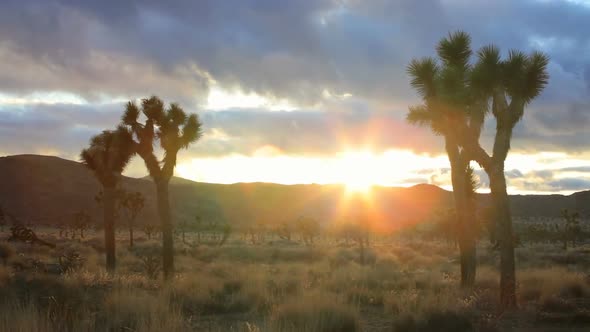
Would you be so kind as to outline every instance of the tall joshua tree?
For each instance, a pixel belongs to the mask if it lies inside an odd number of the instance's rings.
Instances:
[[[180,149],[185,149],[201,137],[201,124],[196,114],[187,115],[178,104],[173,103],[166,109],[163,101],[155,96],[141,100],[140,108],[133,102],[128,103],[121,122],[132,131],[134,139],[134,145],[138,154],[143,160],[156,186],[158,212],[161,224],[163,244],[163,270],[165,278],[169,278],[172,274],[174,269],[173,238],[173,228],[171,217],[168,187],[176,165],[177,155]],[[153,147],[157,141],[164,152],[163,160],[158,160]],[[141,124],[139,118],[142,113],[145,118],[145,122]]]
[[[489,176],[493,208],[493,218],[496,229],[495,231],[500,249],[501,301],[505,307],[514,307],[516,303],[516,288],[514,250],[514,240],[511,215],[505,175],[505,161],[509,152],[513,129],[522,118],[524,114],[524,108],[541,93],[548,82],[549,76],[547,72],[548,56],[540,52],[534,52],[527,54],[517,50],[510,50],[506,59],[501,59],[499,49],[495,46],[491,45],[483,48],[478,52],[479,61],[474,68],[471,81],[474,92],[478,98],[483,98],[486,106],[491,104],[491,110],[496,122],[496,129],[492,154],[488,154],[479,143],[479,133],[464,127],[461,142],[472,160],[476,160],[484,169]]]
[[[469,95],[469,87],[466,83],[470,77],[471,67],[469,61],[471,54],[469,36],[461,31],[441,39],[436,49],[439,60],[431,57],[412,60],[408,66],[407,71],[411,78],[411,85],[418,92],[422,99],[422,104],[410,107],[407,117],[407,121],[413,124],[427,126],[436,134],[444,138],[445,148],[451,167],[451,176],[457,222],[457,232],[460,253],[461,275],[461,285],[465,287],[473,287],[476,272],[475,205],[470,203],[471,187],[471,174],[469,170],[469,160],[460,144],[460,136],[457,130],[458,125],[467,121],[465,110],[473,103]]]
[[[408,118],[411,122],[430,125],[434,131],[448,136],[455,141],[463,163],[475,159],[489,176],[497,240],[501,250],[501,278],[500,283],[502,304],[506,307],[516,306],[515,285],[514,243],[511,217],[504,170],[505,161],[509,150],[513,129],[523,116],[525,107],[542,92],[548,81],[547,66],[549,59],[544,53],[534,52],[528,55],[520,51],[511,50],[506,59],[501,59],[499,49],[493,45],[483,47],[477,53],[477,60],[475,64],[470,64],[469,59],[472,53],[469,36],[463,32],[457,32],[442,40],[437,50],[444,66],[439,67],[436,61],[431,59],[413,61],[409,68],[410,74],[417,73],[412,83],[423,96],[424,104],[410,110]],[[496,129],[492,155],[488,154],[481,146],[479,142],[482,127],[486,116],[491,111],[496,121]],[[457,186],[453,178],[453,191],[464,186]]]
[[[108,271],[113,272],[116,266],[115,255],[115,229],[114,225],[115,217],[115,189],[123,171],[133,155],[133,143],[131,134],[124,126],[119,126],[116,130],[112,131],[107,130],[91,138],[89,147],[83,150],[80,155],[82,161],[85,166],[92,170],[96,177],[103,187],[103,208],[106,260],[106,266]]]

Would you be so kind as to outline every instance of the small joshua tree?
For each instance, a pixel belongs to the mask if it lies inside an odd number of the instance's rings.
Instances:
[[[6,224],[6,217],[4,212],[2,208],[2,206],[0,206],[0,232],[4,232],[4,228]]]
[[[313,245],[315,237],[319,235],[320,231],[320,226],[319,222],[315,219],[310,217],[302,217],[297,220],[296,225],[296,229],[300,235],[304,243],[309,246]]]
[[[568,241],[572,243],[572,247],[576,247],[576,239],[580,230],[580,226],[578,218],[579,218],[579,213],[577,212],[570,213],[567,209],[563,209],[561,213],[565,223],[564,227],[563,236],[563,247],[566,251],[568,247]]]
[[[7,243],[1,242],[0,243],[0,259],[2,262],[4,266],[6,266],[8,262],[9,259],[13,256],[15,252],[12,246]]]
[[[145,234],[148,238],[148,240],[151,240],[153,235],[154,235],[158,232],[158,228],[156,225],[149,223],[151,224],[148,224],[144,225],[143,230]]]
[[[143,160],[156,186],[157,204],[162,234],[162,252],[164,277],[169,278],[173,274],[174,265],[173,222],[172,224],[168,189],[169,182],[173,175],[177,160],[177,155],[180,150],[187,148],[201,137],[201,123],[196,114],[187,115],[180,105],[173,103],[166,109],[163,101],[155,96],[141,100],[141,107],[132,102],[128,103],[121,122],[133,133],[133,144],[137,153]],[[164,152],[163,160],[158,160],[153,147],[158,140]],[[139,118],[141,114],[147,119],[141,124]]]
[[[124,211],[126,218],[129,234],[129,246],[132,248],[134,245],[134,233],[135,222],[139,214],[144,207],[145,203],[144,196],[139,192],[123,192],[121,199],[119,201],[119,209]]]
[[[71,226],[72,232],[72,240],[75,236],[77,230],[78,232],[79,230],[80,236],[83,240],[85,237],[84,232],[89,228],[92,221],[92,219],[90,215],[84,210],[82,210],[74,214]]]
[[[125,127],[121,126],[114,131],[104,131],[100,134],[93,137],[90,142],[90,146],[82,151],[80,156],[83,163],[86,167],[92,171],[103,187],[103,209],[106,259],[107,263],[107,270],[112,273],[115,269],[115,217],[116,187],[121,177],[121,174],[130,160],[134,152],[134,147],[131,134]]]
[[[275,233],[283,240],[291,241],[293,231],[293,227],[290,222],[286,221],[285,221],[278,223],[275,228]]]

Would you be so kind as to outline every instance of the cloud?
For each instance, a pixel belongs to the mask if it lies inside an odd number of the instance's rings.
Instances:
[[[115,127],[122,112],[122,105],[118,104],[88,105],[60,104],[33,104],[22,106],[0,106],[0,152],[7,154],[39,153],[60,155],[69,158],[75,158],[81,149],[87,144],[90,137],[106,129]]]
[[[526,49],[541,48],[552,56],[552,71],[579,75],[569,78],[572,84],[585,81],[580,73],[588,69],[588,35],[584,33],[590,25],[590,9],[582,5],[566,2],[514,1],[477,2],[421,1],[399,0],[370,2],[351,0],[292,1],[248,0],[231,3],[216,1],[172,1],[164,3],[157,1],[102,1],[32,0],[24,1],[8,0],[0,6],[1,37],[20,54],[30,55],[25,61],[56,69],[55,77],[63,77],[62,84],[94,76],[99,78],[93,88],[113,93],[138,85],[144,88],[164,88],[172,83],[190,82],[194,94],[207,89],[208,79],[263,95],[285,97],[305,105],[321,100],[323,90],[390,102],[415,98],[408,85],[404,67],[412,57],[432,54],[436,42],[447,30],[464,29],[473,35],[475,48],[494,41],[504,49],[516,47]],[[155,76],[170,80],[167,84],[158,84],[156,78],[142,83],[142,68],[149,68]],[[118,69],[131,68],[128,72],[121,70],[121,76],[112,91],[101,76],[114,77]],[[12,77],[6,84],[28,88],[36,84],[20,84]],[[39,84],[37,88],[54,88],[53,84]],[[555,85],[555,89],[564,90],[561,85]],[[61,68],[72,76],[64,76]]]
[[[435,43],[450,30],[463,29],[472,35],[474,49],[493,42],[499,45],[504,53],[511,48],[530,50],[539,49],[550,54],[550,81],[544,93],[527,108],[523,121],[515,128],[512,152],[564,151],[579,153],[588,149],[590,142],[590,44],[590,6],[570,1],[492,1],[334,0],[300,1],[251,0],[229,2],[209,0],[197,1],[139,1],[5,0],[0,3],[0,93],[22,97],[41,92],[61,92],[83,97],[85,105],[0,105],[0,149],[4,154],[50,149],[68,154],[76,153],[91,135],[117,122],[119,106],[114,100],[126,100],[156,93],[168,101],[179,101],[186,109],[200,112],[206,129],[205,137],[188,152],[195,156],[221,156],[234,153],[249,155],[270,144],[283,153],[329,155],[344,148],[361,149],[370,144],[377,152],[392,147],[431,153],[443,152],[441,139],[430,134],[427,129],[412,128],[403,121],[408,105],[419,102],[410,87],[404,68],[412,58],[433,55]],[[265,109],[228,109],[215,112],[204,109],[207,95],[212,86],[249,93],[273,100],[286,100],[295,106],[294,112],[271,112]],[[493,141],[494,121],[489,120],[482,140],[489,147]],[[519,174],[509,174],[517,182]]]
[[[194,156],[222,156],[232,154],[253,155],[260,147],[273,146],[282,153],[293,155],[315,155],[324,156],[336,154],[344,150],[363,150],[368,148],[377,153],[394,147],[404,149],[426,151],[430,153],[437,153],[442,149],[440,139],[425,134],[425,130],[413,127],[389,113],[382,113],[369,110],[361,104],[343,102],[332,106],[339,107],[338,111],[331,112],[315,110],[289,112],[285,111],[270,112],[265,110],[249,109],[234,109],[219,111],[197,111],[205,129],[203,138],[188,150]],[[54,150],[63,150],[66,156],[75,153],[85,146],[91,136],[105,129],[116,127],[124,108],[123,102],[100,104],[35,104],[0,106],[0,151],[7,153],[34,153],[39,145],[50,146]]]

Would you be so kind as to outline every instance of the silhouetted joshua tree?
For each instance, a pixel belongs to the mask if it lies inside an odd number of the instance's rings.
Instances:
[[[6,224],[6,219],[7,219],[5,214],[2,208],[2,206],[0,206],[0,232],[4,232],[4,228]]]
[[[135,222],[139,214],[143,208],[145,204],[145,200],[143,195],[139,192],[131,192],[123,191],[121,196],[119,199],[119,209],[125,211],[126,222],[128,227],[129,235],[129,247],[133,248],[134,244],[134,232]]]
[[[85,238],[84,231],[89,228],[92,220],[91,216],[85,210],[81,210],[74,214],[71,223],[72,240],[78,230],[80,234],[80,238]]]
[[[469,60],[472,54],[469,36],[463,32],[457,32],[442,40],[437,49],[443,64],[441,68],[434,59],[411,62],[410,70],[419,74],[421,79],[411,83],[423,96],[424,104],[415,108],[413,122],[431,125],[434,131],[443,134],[447,133],[449,128],[437,124],[452,124],[453,132],[451,136],[459,147],[461,155],[460,161],[464,163],[474,159],[485,171],[489,177],[497,239],[500,247],[501,268],[501,302],[506,307],[516,306],[514,251],[514,240],[511,216],[504,172],[504,164],[507,156],[514,127],[523,116],[525,106],[541,93],[548,81],[547,67],[549,59],[544,53],[534,52],[528,55],[516,50],[511,50],[506,59],[501,59],[499,49],[493,45],[483,47],[477,53],[478,61],[470,65]],[[492,155],[488,154],[479,143],[482,128],[486,115],[491,111],[496,121],[496,129]],[[453,178],[454,191],[464,186],[456,186]]]
[[[472,102],[470,95],[469,86],[465,83],[469,78],[472,68],[469,61],[471,55],[469,35],[462,32],[458,32],[441,39],[436,49],[439,60],[433,58],[413,59],[407,67],[407,71],[411,78],[411,85],[421,96],[423,104],[410,107],[407,117],[409,123],[430,127],[432,132],[444,138],[445,148],[450,164],[456,216],[457,233],[460,252],[461,274],[461,285],[465,287],[472,287],[475,281],[476,267],[476,220],[475,205],[470,203],[469,197],[470,193],[469,180],[470,182],[469,165],[470,160],[461,147],[460,134],[457,130],[458,124],[466,122],[466,114],[464,109],[469,107]]]
[[[161,224],[163,243],[163,272],[165,278],[169,278],[174,271],[173,235],[168,188],[170,179],[173,175],[176,164],[178,151],[197,141],[201,136],[201,124],[196,114],[187,115],[178,104],[172,103],[166,110],[162,100],[155,96],[142,100],[140,109],[134,102],[128,102],[122,121],[132,132],[137,153],[142,158],[156,186],[158,212]],[[164,151],[163,161],[158,160],[154,151],[154,145],[157,140]],[[142,113],[146,118],[144,123],[139,123],[139,118]]]
[[[576,240],[581,230],[580,224],[578,219],[580,214],[577,212],[570,213],[567,208],[561,211],[562,218],[564,219],[564,229],[562,233],[563,245],[564,250],[568,250],[568,242],[572,242],[572,247],[576,248]]]
[[[492,155],[489,155],[479,144],[480,133],[465,127],[461,128],[463,135],[461,142],[472,160],[476,160],[483,168],[489,177],[497,238],[500,247],[501,303],[506,307],[516,307],[516,284],[514,250],[515,243],[505,175],[504,170],[514,127],[523,118],[525,106],[540,94],[548,82],[549,77],[546,70],[549,60],[548,56],[539,52],[534,52],[528,55],[518,50],[511,50],[506,59],[501,60],[499,48],[492,45],[483,48],[478,52],[479,62],[474,68],[472,76],[472,86],[478,99],[483,98],[485,110],[490,108],[496,121],[496,129]]]
[[[115,214],[116,186],[120,179],[121,174],[130,160],[134,152],[134,147],[131,134],[124,126],[119,126],[116,130],[112,131],[107,130],[98,135],[94,136],[90,141],[90,146],[82,151],[80,156],[82,161],[85,166],[92,170],[96,177],[103,187],[103,208],[106,260],[106,267],[109,272],[113,272],[116,266],[115,255]]]

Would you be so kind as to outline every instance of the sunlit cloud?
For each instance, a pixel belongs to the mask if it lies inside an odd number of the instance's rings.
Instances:
[[[235,108],[246,108],[257,109],[262,108],[270,110],[282,110],[289,111],[294,110],[297,108],[286,100],[282,99],[278,100],[271,98],[264,97],[253,92],[245,93],[238,89],[225,89],[219,86],[212,86],[209,91],[204,108],[208,110],[225,110]]]
[[[87,104],[87,101],[79,96],[68,92],[37,92],[23,95],[0,93],[0,108],[3,105],[22,105],[45,104],[69,104],[78,105]]]

